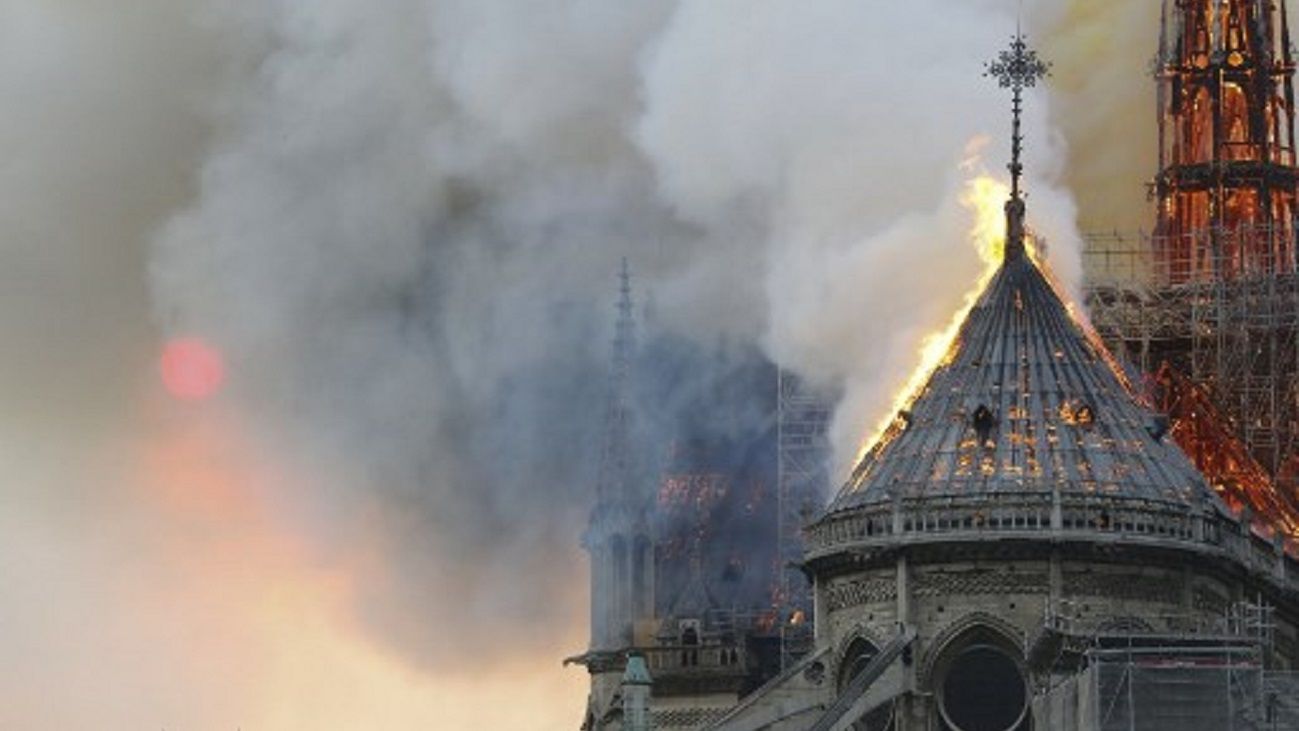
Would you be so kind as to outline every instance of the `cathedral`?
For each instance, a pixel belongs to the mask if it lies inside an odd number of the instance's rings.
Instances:
[[[591,648],[571,660],[586,667],[592,681],[582,731],[760,731],[938,731],[1299,729],[1299,561],[1286,515],[1268,508],[1293,497],[1252,492],[1215,478],[1178,446],[1176,424],[1143,394],[1128,365],[1071,312],[1034,250],[1021,181],[1021,97],[1048,69],[1018,35],[987,71],[1014,94],[1014,129],[1003,261],[963,321],[948,353],[825,507],[806,517],[797,569],[806,582],[806,605],[782,593],[785,610],[771,615],[726,611],[697,552],[673,569],[662,550],[662,489],[646,489],[628,461],[632,408],[624,395],[631,370],[630,294],[625,271],[598,499],[584,542],[592,560]],[[1162,61],[1196,75],[1212,65],[1267,70],[1266,89],[1293,75],[1284,8],[1268,0],[1166,0],[1166,44],[1195,56],[1164,56]],[[1219,177],[1205,195],[1221,197],[1242,165],[1290,170],[1267,177],[1268,216],[1288,211],[1296,193],[1293,156],[1260,161],[1240,151],[1254,132],[1223,128],[1218,149],[1231,151],[1228,161],[1183,173]],[[1294,122],[1292,94],[1280,104],[1268,94],[1269,114],[1255,114],[1260,137]],[[1295,258],[1288,212],[1283,245],[1268,243],[1265,256]],[[664,570],[683,572],[669,604],[660,595]],[[1160,215],[1190,226],[1188,215]],[[1185,286],[1194,272],[1178,270]]]

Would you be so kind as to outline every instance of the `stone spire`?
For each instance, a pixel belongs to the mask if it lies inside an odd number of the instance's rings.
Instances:
[[[632,643],[634,624],[653,613],[654,553],[648,513],[650,497],[637,473],[633,445],[633,400],[631,392],[632,371],[635,354],[635,339],[630,270],[624,258],[619,275],[619,296],[613,343],[604,432],[597,480],[596,501],[583,542],[591,557],[591,589],[592,649],[609,650],[628,646]]]
[[[631,372],[635,349],[635,328],[631,290],[631,277],[628,263],[625,257],[622,261],[619,276],[620,287],[610,369],[610,379],[605,418],[605,426],[598,481],[598,496],[601,501],[617,501],[633,499],[633,475],[630,440],[632,415],[630,390]]]

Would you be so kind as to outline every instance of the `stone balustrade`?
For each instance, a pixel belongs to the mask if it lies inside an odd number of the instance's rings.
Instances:
[[[729,670],[741,675],[748,672],[748,659],[745,647],[738,644],[729,643],[718,645],[681,645],[659,646],[640,650],[644,655],[652,676],[659,677],[663,675],[688,674],[697,672],[710,673],[720,670]]]
[[[827,515],[806,529],[807,559],[817,559],[840,551],[932,542],[1021,538],[1036,535],[1059,541],[1159,545],[1228,557],[1291,590],[1299,592],[1299,563],[1284,551],[1279,541],[1270,541],[1254,533],[1242,520],[1214,512],[1197,511],[1177,503],[1100,494],[1050,494],[1028,492],[896,499],[892,502],[863,505]]]

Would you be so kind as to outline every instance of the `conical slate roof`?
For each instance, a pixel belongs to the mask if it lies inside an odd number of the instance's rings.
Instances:
[[[907,410],[901,414],[884,438],[869,451],[830,508],[830,513],[896,499],[1034,493],[1088,494],[1169,502],[1190,506],[1220,506],[1217,496],[1175,445],[1162,439],[1158,418],[1139,404],[1110,366],[1102,345],[1088,338],[1031,258],[1021,251],[1010,254],[964,321],[952,349]]]

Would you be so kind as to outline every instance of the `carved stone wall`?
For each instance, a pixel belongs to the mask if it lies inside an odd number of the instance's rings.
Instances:
[[[1049,594],[1049,579],[1045,573],[1035,572],[1009,571],[1003,568],[991,568],[959,571],[929,571],[916,576],[913,588],[913,595],[919,598],[946,596],[1010,595]]]
[[[1194,609],[1210,614],[1219,615],[1225,613],[1230,603],[1229,597],[1209,587],[1201,585],[1195,587],[1192,592],[1192,605]]]
[[[868,578],[838,582],[828,586],[825,593],[827,609],[832,612],[855,606],[895,601],[897,597],[896,580],[891,578]]]
[[[1098,597],[1123,601],[1138,601],[1176,606],[1181,604],[1185,585],[1181,578],[1169,575],[1153,576],[1134,573],[1096,572],[1065,572],[1063,579],[1063,593],[1067,596]]]
[[[907,597],[899,598],[898,566],[880,562],[853,574],[839,574],[818,590],[825,624],[820,629],[822,646],[832,648],[835,667],[843,663],[843,652],[856,637],[866,637],[880,647],[897,633],[902,610],[917,636],[912,648],[917,696],[904,706],[901,728],[907,730],[935,728],[938,719],[933,686],[938,660],[961,633],[977,627],[1026,648],[1051,610],[1052,569],[1048,555],[1011,554],[976,551],[915,553],[908,556]],[[1144,562],[1126,556],[1097,561],[1084,557],[1065,556],[1058,558],[1061,596],[1079,627],[1118,632],[1194,632],[1203,623],[1223,615],[1239,590],[1228,577],[1163,561]],[[1278,617],[1277,654],[1286,656],[1282,663],[1293,667],[1299,660],[1295,627]]]

